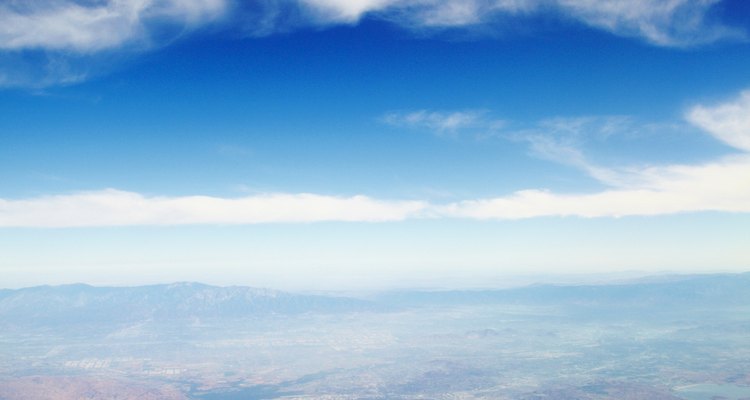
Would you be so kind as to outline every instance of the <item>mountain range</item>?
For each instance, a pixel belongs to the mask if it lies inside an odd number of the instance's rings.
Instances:
[[[404,308],[435,307],[465,305],[514,304],[571,306],[594,310],[598,308],[630,310],[634,312],[681,307],[750,306],[750,273],[737,274],[684,275],[654,277],[622,283],[587,285],[555,285],[547,284],[505,289],[419,291],[413,290],[388,291],[362,298],[327,295],[304,294],[241,286],[218,287],[197,283],[181,283],[128,287],[98,287],[82,284],[36,287],[0,290],[0,325],[43,325],[125,322],[148,320],[176,320],[194,318],[239,318],[276,315],[296,315],[308,313],[376,312]]]

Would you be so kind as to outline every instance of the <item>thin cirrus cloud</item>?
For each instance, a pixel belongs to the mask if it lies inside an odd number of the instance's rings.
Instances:
[[[745,32],[709,17],[710,11],[720,0],[644,0],[632,1],[610,0],[258,0],[250,2],[235,0],[28,0],[22,1],[0,2],[0,86],[30,86],[39,87],[80,82],[97,73],[97,65],[112,63],[113,54],[129,55],[166,45],[175,37],[207,25],[225,29],[238,29],[252,36],[263,36],[311,26],[321,27],[356,24],[365,17],[389,22],[409,30],[424,32],[449,29],[470,30],[480,27],[482,32],[510,32],[512,25],[508,21],[544,15],[584,25],[620,36],[637,38],[657,46],[686,47],[710,43],[724,39],[745,38]],[[178,33],[163,37],[167,25]],[[24,52],[39,53],[28,57]]]
[[[606,188],[598,192],[579,194],[556,193],[540,189],[521,190],[503,197],[467,200],[446,204],[433,204],[426,201],[379,200],[364,196],[339,197],[314,194],[265,194],[233,199],[203,196],[165,197],[149,197],[137,193],[109,190],[25,199],[0,199],[0,227],[73,227],[147,225],[292,223],[331,221],[364,222],[382,222],[424,218],[463,218],[483,220],[500,220],[542,217],[588,217],[652,216],[688,212],[716,211],[750,213],[750,90],[733,100],[716,106],[695,106],[686,113],[687,120],[734,149],[733,153],[707,163],[692,165],[669,165],[615,169],[592,165],[578,153],[569,153],[586,173],[600,180]],[[566,153],[557,154],[562,162]]]
[[[487,128],[488,122],[482,119],[484,112],[471,110],[467,111],[457,111],[445,112],[437,111],[420,110],[408,112],[391,112],[384,115],[381,119],[384,123],[397,127],[401,127],[421,129],[427,130],[438,135],[443,135],[454,134],[460,130],[475,127]]]
[[[555,162],[579,169],[603,184],[614,187],[637,187],[644,182],[642,171],[643,167],[612,168],[596,164],[588,159],[582,149],[584,143],[592,141],[605,141],[612,136],[644,137],[659,134],[664,131],[674,131],[688,128],[682,124],[639,124],[628,116],[590,116],[588,117],[573,117],[544,119],[533,126],[508,133],[504,131],[496,132],[488,136],[499,136],[509,140],[524,142],[529,146],[530,154],[538,158]]]

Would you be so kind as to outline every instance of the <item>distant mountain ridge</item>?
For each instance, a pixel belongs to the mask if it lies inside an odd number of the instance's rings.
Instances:
[[[629,307],[640,306],[700,305],[701,304],[750,305],[750,272],[733,274],[712,274],[655,276],[632,281],[607,284],[558,285],[542,284],[498,290],[408,291],[395,291],[383,294],[378,297],[379,301],[392,304],[408,304],[413,306],[428,305],[508,303],[515,304],[537,304],[600,305]]]
[[[368,310],[373,306],[367,301],[342,297],[296,294],[268,289],[238,286],[220,287],[197,283],[187,282],[169,284],[129,287],[97,287],[84,284],[76,284],[56,286],[41,286],[0,292],[0,323],[13,320],[18,322],[40,324],[101,322],[125,322],[152,319],[172,320],[190,318],[225,318],[280,314],[299,314],[309,312],[335,312]]]
[[[182,283],[129,287],[98,287],[81,284],[0,290],[0,324],[40,325],[127,322],[147,320],[181,320],[193,318],[238,318],[277,315],[297,315],[307,313],[331,313],[391,310],[401,308],[435,307],[486,304],[556,305],[619,308],[625,310],[635,310],[689,306],[693,307],[706,305],[750,306],[750,273],[658,277],[626,283],[590,285],[535,285],[518,288],[491,290],[417,291],[398,291],[384,292],[366,300],[328,295],[299,294],[267,289],[239,286],[219,287],[196,283]]]

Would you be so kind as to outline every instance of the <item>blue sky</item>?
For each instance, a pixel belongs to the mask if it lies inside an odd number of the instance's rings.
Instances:
[[[569,274],[740,271],[750,270],[750,129],[750,9],[744,1],[428,0],[303,0],[238,2],[233,0],[35,1],[0,4],[0,229],[0,287],[76,282],[128,284],[185,280],[305,289],[502,284],[509,275],[556,276]]]

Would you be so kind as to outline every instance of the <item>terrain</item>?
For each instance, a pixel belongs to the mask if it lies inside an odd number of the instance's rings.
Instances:
[[[456,399],[750,399],[750,274],[708,275],[664,276],[611,284],[565,285],[541,285],[499,290],[391,291],[354,297],[290,293],[245,287],[220,287],[191,283],[134,287],[50,286],[0,291],[0,399],[258,399],[281,398],[333,399]]]

